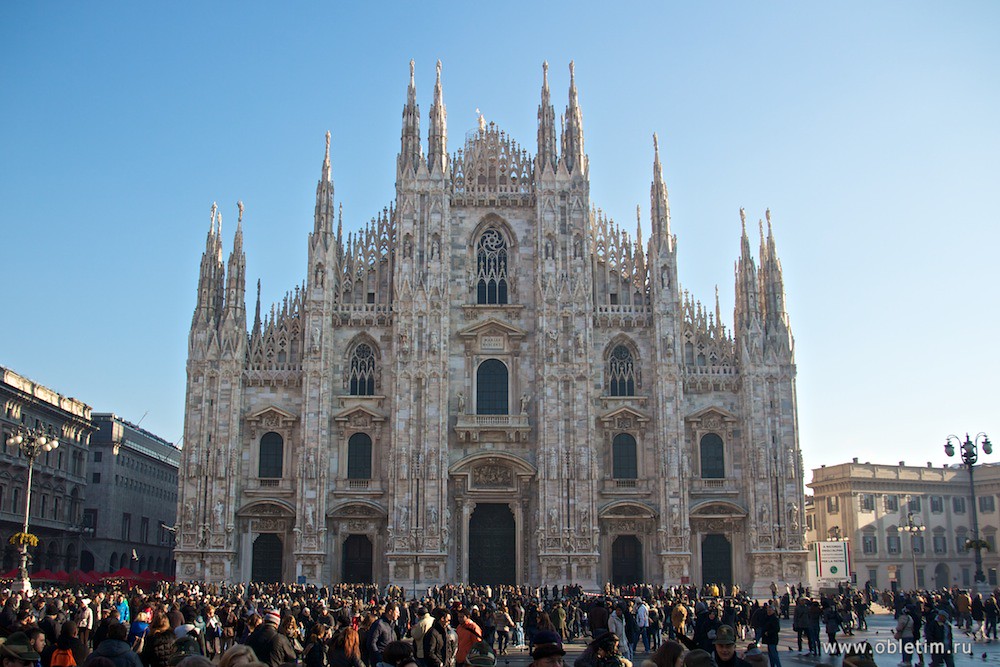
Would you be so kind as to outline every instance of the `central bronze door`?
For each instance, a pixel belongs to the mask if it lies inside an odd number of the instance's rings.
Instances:
[[[617,538],[612,545],[612,585],[621,585],[638,584],[644,582],[642,559],[642,544],[635,535],[625,535]]]
[[[373,549],[371,541],[366,535],[352,534],[345,540],[343,550],[343,583],[373,583]]]
[[[733,582],[732,569],[732,549],[731,544],[724,534],[707,534],[702,543],[702,582],[706,584],[714,583],[727,588],[731,587]]]
[[[508,505],[498,503],[494,504],[477,504],[470,519],[469,532],[469,583],[483,585],[516,584],[516,531],[514,517]]]
[[[268,583],[278,583],[282,582],[283,556],[283,546],[281,540],[277,534],[265,533],[258,536],[253,542],[252,555],[252,569],[251,578],[253,582]]]

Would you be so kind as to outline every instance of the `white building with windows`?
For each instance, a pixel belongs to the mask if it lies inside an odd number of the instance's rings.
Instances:
[[[856,457],[852,462],[813,469],[813,480],[808,486],[814,491],[813,502],[808,504],[806,517],[809,541],[839,538],[851,540],[852,577],[859,586],[869,581],[878,588],[935,588],[972,585],[975,573],[974,552],[966,549],[966,544],[973,536],[972,498],[968,470],[963,465],[915,466],[860,463]],[[975,480],[976,506],[981,539],[991,547],[982,551],[984,573],[990,586],[997,586],[1000,558],[995,551],[1000,520],[997,510],[997,496],[1000,491],[1000,464],[983,464],[976,467]]]
[[[260,299],[247,327],[242,204],[229,263],[223,262],[222,215],[213,208],[190,334],[185,432],[179,487],[178,577],[216,580],[374,581],[424,585],[448,581],[534,584],[713,581],[766,590],[771,581],[798,581],[804,576],[803,477],[797,430],[793,341],[784,305],[783,279],[769,220],[760,223],[760,256],[752,252],[744,218],[735,279],[735,326],[724,326],[717,298],[714,311],[689,297],[678,282],[677,246],[654,136],[650,208],[634,239],[592,204],[582,114],[571,66],[565,120],[557,124],[545,67],[538,111],[537,152],[532,156],[492,123],[480,122],[456,153],[450,153],[439,65],[426,145],[422,140],[412,67],[395,167],[396,199],[359,232],[345,236],[334,196],[329,138],[318,185],[304,283],[262,314]]]

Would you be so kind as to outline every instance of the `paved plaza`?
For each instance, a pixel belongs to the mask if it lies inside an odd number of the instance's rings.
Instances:
[[[871,643],[876,650],[875,660],[880,667],[895,667],[901,660],[897,641],[892,640],[892,632],[895,622],[891,613],[880,611],[868,617],[868,631],[855,631],[854,636],[843,637],[839,634],[837,639]],[[781,646],[781,661],[783,667],[805,667],[817,665],[828,665],[839,667],[842,663],[842,656],[831,656],[825,655],[820,658],[813,658],[799,654],[795,632],[791,628],[791,620],[781,619],[782,629],[780,636]],[[955,630],[956,652],[964,648],[967,652],[958,652],[955,659],[956,667],[1000,663],[1000,642],[985,643],[981,641],[973,642],[960,631]],[[498,665],[504,667],[522,667],[530,664],[531,660],[526,651],[513,649],[510,655],[498,656]],[[586,648],[586,643],[579,640],[566,645],[567,654],[565,661],[568,667]],[[642,646],[640,641],[639,650],[634,662],[635,667],[640,667],[641,663],[649,655],[641,652]],[[741,653],[749,641],[736,644]],[[925,661],[929,666],[929,657]]]

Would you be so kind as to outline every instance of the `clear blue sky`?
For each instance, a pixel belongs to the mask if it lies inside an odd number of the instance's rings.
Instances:
[[[949,432],[987,430],[1000,445],[997,336],[1000,163],[1000,4],[993,2],[794,3],[524,2],[484,3],[0,3],[0,224],[4,273],[0,363],[100,410],[116,412],[173,441],[182,435],[187,332],[193,311],[198,266],[213,200],[224,210],[228,254],[238,198],[244,200],[249,299],[259,276],[267,304],[304,279],[306,247],[326,130],[333,135],[333,174],[347,229],[356,229],[391,201],[409,59],[414,58],[425,138],[436,59],[441,59],[452,151],[474,125],[477,107],[533,153],[542,61],[547,59],[558,113],[565,104],[569,60],[575,59],[595,204],[631,228],[637,202],[647,211],[654,131],[659,133],[684,288],[710,303],[717,283],[730,323],[741,205],[753,222],[771,207],[797,348],[800,437],[807,468],[849,459],[943,463],[942,443]]]

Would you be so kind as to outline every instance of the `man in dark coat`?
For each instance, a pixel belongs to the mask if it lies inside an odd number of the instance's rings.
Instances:
[[[277,628],[280,622],[280,614],[273,609],[264,615],[264,621],[247,639],[246,644],[251,647],[260,661],[273,667],[278,667],[287,662],[295,662],[296,655],[288,637],[277,632]]]
[[[397,639],[393,628],[399,616],[399,608],[397,604],[389,602],[386,606],[383,614],[370,628],[365,639],[365,646],[372,665],[382,661],[382,653],[386,646]]]
[[[594,638],[596,638],[601,634],[608,631],[608,625],[610,614],[603,600],[598,599],[590,609],[587,614],[589,627]]]
[[[452,667],[453,647],[449,646],[448,634],[450,615],[446,608],[440,607],[432,610],[431,615],[434,620],[431,626],[423,635],[423,650],[424,658],[428,667]]]
[[[718,667],[751,667],[749,662],[737,656],[735,647],[736,637],[733,627],[726,625],[722,625],[716,629],[716,636],[714,640],[714,646],[713,655],[715,662]]]
[[[125,640],[128,634],[128,627],[120,623],[116,623],[108,628],[107,636],[82,665],[86,666],[90,664],[97,658],[101,657],[109,659],[116,667],[142,667],[142,663],[139,657],[131,648]]]

